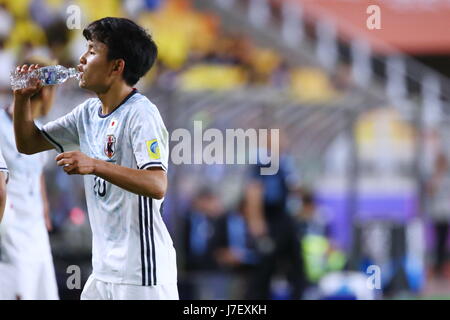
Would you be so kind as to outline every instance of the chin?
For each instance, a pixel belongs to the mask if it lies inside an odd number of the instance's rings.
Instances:
[[[83,89],[89,89],[86,83],[84,82],[86,81],[80,80],[79,83],[79,87]]]

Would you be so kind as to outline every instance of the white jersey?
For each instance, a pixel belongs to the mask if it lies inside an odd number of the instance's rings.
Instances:
[[[84,180],[87,205],[93,236],[93,276],[101,281],[117,283],[149,286],[163,284],[176,283],[177,276],[175,250],[170,236],[161,216],[163,200],[156,200],[129,192],[94,175],[85,175]],[[43,135],[61,152],[77,147],[88,156],[129,168],[142,169],[153,167],[160,167],[167,172],[168,158],[168,133],[157,108],[144,96],[134,90],[113,112],[107,115],[101,115],[101,101],[97,98],[88,99],[68,114],[45,125],[42,131]]]
[[[7,204],[4,217],[2,224],[2,231],[4,236],[2,241],[3,253],[2,259],[9,260],[5,255],[8,255],[11,250],[21,254],[17,255],[20,259],[33,259],[37,256],[42,256],[43,253],[47,254],[50,250],[48,233],[46,229],[45,222],[43,202],[41,188],[41,178],[47,154],[43,153],[34,155],[25,155],[18,152],[16,146],[12,119],[3,108],[0,112],[0,138],[1,142],[0,147],[9,169],[9,178],[7,192]],[[12,235],[13,243],[7,244],[8,235]]]
[[[7,176],[7,181],[8,179],[8,169],[0,148],[0,172],[5,172]],[[0,143],[2,140],[2,138],[0,138]]]

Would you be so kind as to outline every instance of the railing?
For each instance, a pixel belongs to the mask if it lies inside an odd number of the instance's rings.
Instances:
[[[376,81],[380,80],[385,85],[382,89],[383,93],[409,120],[414,108],[408,107],[411,103],[411,99],[418,95],[426,127],[439,126],[440,115],[444,115],[442,108],[445,101],[450,101],[450,94],[446,88],[450,88],[450,80],[430,68],[399,52],[393,54],[385,59],[381,59],[372,52],[369,45],[365,39],[360,37],[349,40],[352,76],[355,84],[363,88],[369,88]],[[257,0],[213,0],[222,8],[228,10],[245,10],[248,19],[255,28],[263,29],[278,27],[279,35],[287,47],[299,50],[307,42],[313,43],[315,54],[322,67],[329,72],[333,72],[341,58],[339,54],[337,33],[332,21],[317,20],[312,22],[315,33],[312,37],[307,37],[307,28],[311,21],[307,21],[300,4],[289,1]],[[385,74],[384,79],[377,78],[374,68],[375,63],[381,66]],[[417,92],[409,92],[408,87],[420,88]],[[280,13],[275,19],[274,7]],[[279,17],[279,21],[274,21]],[[388,47],[386,43],[382,45]]]

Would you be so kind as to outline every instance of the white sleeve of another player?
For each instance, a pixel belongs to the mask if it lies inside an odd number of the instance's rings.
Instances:
[[[44,125],[41,131],[43,135],[54,147],[58,152],[62,152],[67,151],[74,148],[74,146],[79,146],[78,119],[84,104],[77,107],[66,115],[48,123]]]
[[[146,169],[152,167],[160,167],[167,172],[168,164],[168,133],[161,118],[157,109],[147,108],[142,108],[140,112],[133,115],[130,125],[130,134],[133,151],[139,169]]]
[[[7,182],[8,180],[8,176],[9,174],[8,169],[6,165],[6,163],[3,156],[1,152],[1,149],[0,152],[0,172],[5,172],[7,177],[6,180]]]

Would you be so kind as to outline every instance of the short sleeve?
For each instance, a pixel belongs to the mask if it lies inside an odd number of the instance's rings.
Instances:
[[[83,105],[81,105],[76,108],[66,115],[48,123],[44,125],[41,131],[43,135],[55,148],[59,152],[63,152],[73,148],[75,146],[79,146],[79,136],[78,129],[77,125],[79,116]]]
[[[8,182],[8,176],[9,174],[8,169],[6,165],[6,163],[3,156],[1,152],[1,149],[0,152],[0,172],[2,172],[6,173],[7,179],[6,179]]]
[[[167,172],[168,164],[168,132],[156,108],[157,107],[148,106],[148,108],[141,108],[139,112],[133,115],[130,125],[130,133],[131,143],[136,162],[139,169],[146,169],[152,167],[160,167]]]

